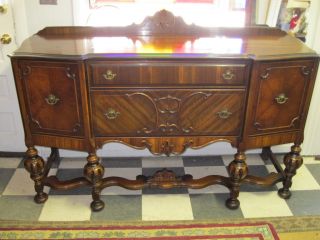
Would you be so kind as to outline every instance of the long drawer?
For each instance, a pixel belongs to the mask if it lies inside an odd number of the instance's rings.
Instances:
[[[124,61],[119,62],[113,61],[90,61],[88,64],[88,71],[91,86],[100,87],[113,85],[138,86],[146,86],[150,85],[155,86],[173,86],[177,85],[181,86],[185,85],[212,86],[217,86],[221,85],[230,86],[230,85],[241,86],[246,84],[247,64],[243,61],[232,64],[223,62],[205,63],[171,62],[142,62]]]
[[[139,91],[129,90],[97,90],[91,92],[93,124],[93,129],[95,136],[145,136],[200,135],[230,135],[238,136],[240,132],[243,113],[245,94],[245,90],[207,90],[203,89],[199,90],[180,90],[143,90]]]

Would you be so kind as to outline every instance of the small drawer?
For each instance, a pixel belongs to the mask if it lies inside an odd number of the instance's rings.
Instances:
[[[232,85],[239,86],[246,84],[246,73],[247,65],[244,63],[231,64],[217,63],[198,63],[176,62],[123,62],[95,61],[88,64],[88,69],[91,86],[100,87],[113,85],[140,86],[176,86],[190,85],[211,86],[228,86]]]
[[[114,90],[92,91],[92,105],[93,129],[95,136],[103,137],[110,136],[123,136],[127,137],[136,136],[186,136],[209,135],[238,136],[240,132],[244,108],[245,91],[238,90],[230,91],[208,90],[203,89],[195,90],[178,90],[156,90],[140,91]]]

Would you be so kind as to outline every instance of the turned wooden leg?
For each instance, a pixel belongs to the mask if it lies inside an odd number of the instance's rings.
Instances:
[[[39,156],[38,155],[38,151],[33,147],[28,147],[28,149],[26,153],[26,157],[24,161],[24,166],[25,168],[30,174],[31,179],[35,182],[35,190],[37,194],[35,195],[34,200],[37,203],[43,203],[47,200],[48,196],[44,191],[43,193],[44,186],[42,182],[45,172],[45,163],[43,159]]]
[[[285,171],[284,169],[285,178],[283,182],[283,188],[279,189],[278,193],[280,197],[285,199],[289,199],[291,195],[291,193],[289,189],[291,187],[292,183],[292,179],[295,174],[296,174],[296,170],[301,166],[303,162],[303,158],[300,155],[301,150],[300,145],[296,144],[291,147],[291,152],[285,155],[284,157]]]
[[[226,206],[230,209],[236,209],[239,207],[240,203],[238,199],[237,199],[239,195],[241,181],[245,178],[248,172],[248,168],[246,162],[245,163],[246,158],[245,153],[240,151],[237,151],[239,152],[235,154],[235,159],[229,164],[228,169],[229,175],[231,179],[230,193],[230,197],[226,202]]]
[[[87,158],[88,163],[85,165],[84,170],[84,175],[92,184],[92,196],[93,200],[91,204],[91,209],[94,211],[99,211],[103,209],[104,207],[104,203],[100,198],[100,196],[102,180],[104,173],[104,167],[100,164],[99,159],[96,155],[95,153],[90,153],[88,157]]]

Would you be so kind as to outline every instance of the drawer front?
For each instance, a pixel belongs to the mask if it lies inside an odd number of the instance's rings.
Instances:
[[[255,105],[254,109],[253,122],[251,122],[251,134],[284,130],[294,130],[300,128],[305,101],[307,93],[307,87],[311,77],[313,69],[313,61],[287,61],[289,62],[262,63],[259,67],[257,94],[255,100]]]
[[[242,117],[243,113],[244,91],[232,91],[202,90],[198,91],[184,90],[175,90],[159,91],[155,90],[145,91],[118,91],[93,91],[92,94],[93,127],[95,136],[145,136],[200,135],[239,135],[241,127]]]
[[[229,64],[217,63],[213,64],[203,63],[191,63],[193,64],[174,62],[158,62],[154,63],[142,62],[138,63],[134,62],[115,62],[97,61],[88,63],[88,69],[91,86],[94,86],[125,85],[129,86],[168,85],[172,86],[177,85],[234,85],[238,86],[245,85],[246,66],[244,63],[234,64]]]
[[[59,62],[25,61],[19,62],[22,75],[25,88],[27,108],[29,112],[30,126],[33,133],[52,133],[60,135],[78,136],[83,134],[82,125],[82,111],[78,92],[79,90],[78,65],[67,62],[63,63]]]

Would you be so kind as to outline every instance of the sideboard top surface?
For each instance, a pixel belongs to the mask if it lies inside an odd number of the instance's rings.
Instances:
[[[123,27],[48,27],[40,31],[23,42],[20,48],[12,54],[12,56],[23,57],[34,57],[66,59],[115,58],[163,58],[167,59],[186,58],[197,58],[201,59],[220,58],[281,59],[286,58],[309,57],[317,57],[316,53],[299,40],[278,29],[266,27],[224,28],[207,28],[185,24],[182,18],[174,16],[166,10],[162,10],[151,17],[146,18],[141,24],[135,24]]]

